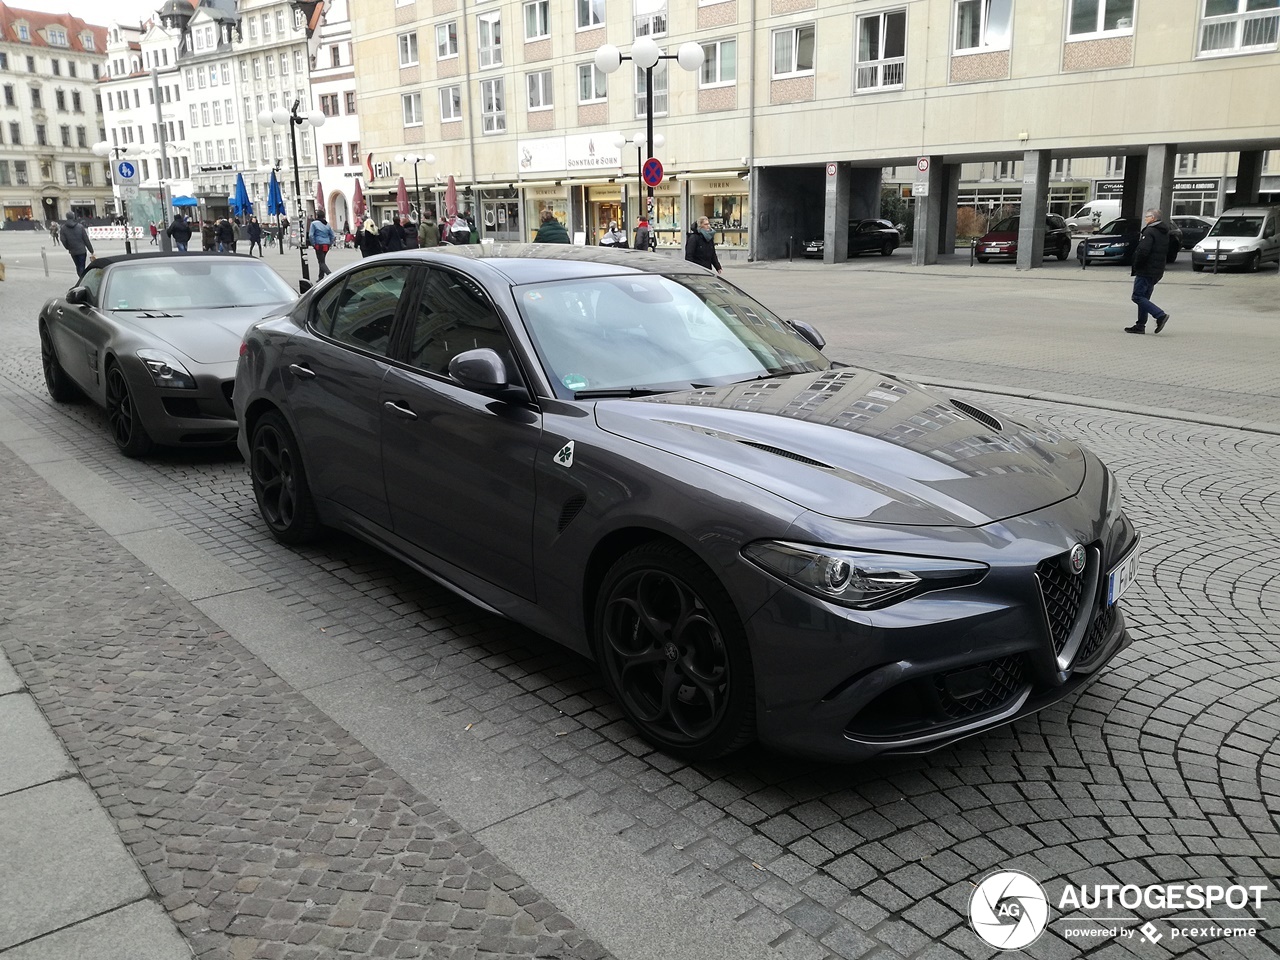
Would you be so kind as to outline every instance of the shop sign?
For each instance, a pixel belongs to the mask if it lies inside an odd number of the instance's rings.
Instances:
[[[391,162],[383,161],[372,163],[373,179],[379,179],[390,178],[395,174]]]
[[[1174,189],[1180,191],[1216,191],[1219,187],[1219,181],[1215,179],[1210,180],[1174,180]]]
[[[1120,181],[1096,181],[1094,190],[1098,193],[1119,193],[1123,191],[1124,182]]]
[[[618,168],[621,164],[619,150],[611,144],[611,134],[583,134],[521,140],[517,141],[517,163],[521,173]]]
[[[236,165],[229,163],[221,163],[223,164],[206,165],[198,166],[198,171],[202,173],[231,171],[236,169]]]
[[[517,159],[519,170],[525,172],[560,171],[566,169],[565,140],[563,136],[520,140],[517,143]]]

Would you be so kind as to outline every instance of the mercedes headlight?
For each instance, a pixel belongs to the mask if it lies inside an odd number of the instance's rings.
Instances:
[[[803,591],[839,604],[864,609],[879,607],[923,592],[977,583],[990,568],[985,564],[960,560],[881,553],[834,547],[775,541],[760,541],[747,545],[744,555],[778,578]]]
[[[144,364],[156,386],[170,388],[195,389],[197,385],[195,379],[182,365],[177,359],[162,351],[151,349],[142,349],[136,352]]]

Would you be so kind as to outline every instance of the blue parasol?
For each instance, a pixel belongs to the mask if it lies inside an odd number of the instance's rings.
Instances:
[[[286,213],[286,209],[279,183],[274,170],[272,170],[270,177],[268,189],[267,209],[269,215],[281,215]]]
[[[198,201],[195,197],[180,195],[172,198],[172,206],[177,207],[193,207],[198,206]]]
[[[231,208],[236,215],[242,216],[252,212],[252,203],[249,198],[246,186],[244,182],[242,173],[237,173],[234,193],[230,199]]]

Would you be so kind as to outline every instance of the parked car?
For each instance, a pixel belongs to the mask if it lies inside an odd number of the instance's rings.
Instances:
[[[283,278],[259,259],[233,255],[178,253],[100,258],[90,263],[83,277],[65,295],[51,299],[41,308],[37,323],[46,388],[55,401],[67,402],[86,397],[105,408],[112,438],[126,457],[144,456],[156,445],[228,444],[236,438],[231,396],[239,347],[247,327],[271,311],[285,308],[298,298]]]
[[[869,252],[878,252],[884,256],[889,256],[901,243],[901,234],[891,221],[880,219],[864,219],[856,221],[850,221],[848,231],[848,255],[851,257]],[[806,257],[822,257],[825,249],[825,241],[822,237],[808,240],[804,243],[803,252]]]
[[[1088,263],[1115,263],[1131,265],[1143,224],[1139,219],[1115,219],[1077,245],[1077,259],[1083,262],[1087,255]],[[1181,232],[1176,224],[1171,223],[1167,262],[1174,262],[1182,245]]]
[[[1004,259],[1015,260],[1017,256],[1020,216],[1015,215],[1001,219],[985,234],[975,242],[975,257],[982,264],[994,259]],[[1048,214],[1045,225],[1044,256],[1055,256],[1062,262],[1070,255],[1072,236],[1062,217]]]
[[[1120,207],[1121,201],[1117,199],[1095,199],[1084,205],[1071,216],[1065,219],[1066,226],[1074,233],[1092,233],[1104,224],[1120,216]]]
[[[1257,271],[1264,262],[1276,261],[1280,265],[1280,207],[1255,206],[1228,209],[1217,221],[1207,235],[1192,251],[1193,270],[1200,271],[1211,264]]]
[[[1215,223],[1216,218],[1206,217],[1195,215],[1181,215],[1170,218],[1170,222],[1176,225],[1182,233],[1181,242],[1183,249],[1191,249],[1204,238]]]
[[[828,360],[812,326],[783,319],[726,281],[683,261],[598,248],[495,245],[408,251],[366,259],[332,276],[246,334],[233,399],[261,520],[283,544],[308,543],[328,525],[364,538],[481,606],[596,659],[626,718],[651,744],[689,758],[722,756],[756,738],[793,753],[852,761],[888,751],[923,752],[1044,708],[1088,684],[1129,639],[1117,601],[1136,575],[1138,535],[1122,510],[1117,480],[1095,456],[1062,435],[900,379]]]

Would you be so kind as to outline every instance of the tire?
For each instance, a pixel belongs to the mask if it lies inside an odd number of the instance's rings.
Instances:
[[[154,444],[140,419],[127,377],[118,362],[110,362],[106,372],[106,406],[109,429],[118,448],[126,457],[135,458],[145,456],[153,450]]]
[[[1192,267],[1193,271],[1198,272],[1202,272],[1206,267],[1202,264],[1193,264]]]
[[[271,534],[279,542],[290,545],[300,545],[316,540],[322,529],[309,488],[298,444],[283,416],[274,410],[262,415],[254,425],[250,441],[250,469],[252,484],[259,511]]]
[[[888,256],[892,255],[895,249],[895,245],[891,241],[886,241],[881,247],[880,252],[882,256]]]
[[[594,619],[594,649],[607,683],[628,719],[650,743],[679,758],[702,760],[718,758],[748,745],[755,737],[755,688],[751,659],[741,622],[724,587],[702,563],[678,545],[665,541],[641,545],[620,558],[607,573],[598,595]]]
[[[1056,255],[1057,260],[1061,262],[1067,260],[1070,254],[1071,241],[1068,239],[1060,245]]]
[[[67,403],[79,400],[84,396],[62,367],[45,324],[41,323],[39,327],[42,366],[47,390],[53,400],[60,403]]]
[[[979,263],[985,264],[989,262],[989,258],[984,256],[977,256],[976,259]]]
[[[1252,273],[1258,272],[1261,264],[1261,252],[1254,252],[1253,254],[1247,262],[1247,270]]]

